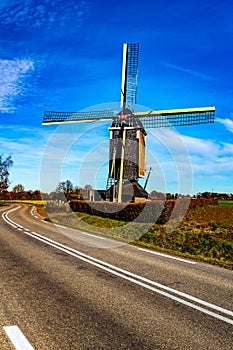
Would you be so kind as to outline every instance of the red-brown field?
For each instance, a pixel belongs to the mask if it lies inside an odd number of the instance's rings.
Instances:
[[[138,244],[145,244],[150,247],[174,252],[180,255],[184,255],[188,256],[232,269],[233,269],[233,205],[217,205],[198,208],[188,211],[181,224],[173,231],[169,233],[166,233],[166,226],[155,225],[144,235],[139,240]]]

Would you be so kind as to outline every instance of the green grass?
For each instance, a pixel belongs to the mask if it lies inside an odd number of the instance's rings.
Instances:
[[[116,239],[120,241],[128,243],[132,242],[142,236],[148,230],[151,225],[147,224],[142,224],[119,221],[87,214],[78,212],[79,213],[75,213],[66,213],[56,214],[51,217],[47,220],[70,227],[76,228],[82,230],[92,233],[110,238]]]
[[[150,248],[155,248],[160,249],[180,255],[182,255],[200,260],[206,261],[211,263],[233,269],[233,241],[228,239],[228,233],[216,227],[215,223],[210,223],[210,225],[206,227],[192,221],[189,225],[182,225],[170,233],[166,232],[166,228],[156,225],[152,228],[135,243],[145,245]]]
[[[233,206],[233,200],[218,200],[218,205],[223,206],[221,205]]]

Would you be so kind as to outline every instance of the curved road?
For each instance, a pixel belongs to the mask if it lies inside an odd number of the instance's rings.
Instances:
[[[232,350],[233,338],[233,272],[225,269],[140,249],[133,246],[116,244],[112,241],[71,229],[52,225],[43,221],[34,208],[26,205],[1,208],[0,219],[0,288],[1,292],[0,305],[0,349],[42,350],[111,349],[131,349],[160,350],[187,349]]]

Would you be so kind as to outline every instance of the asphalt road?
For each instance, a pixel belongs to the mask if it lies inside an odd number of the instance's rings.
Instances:
[[[233,272],[225,269],[164,255],[159,255],[128,245],[116,244],[112,241],[95,237],[76,230],[62,228],[43,221],[34,208],[27,206],[17,206],[0,210],[0,349],[30,350],[123,349],[144,349],[155,350],[190,349],[221,350],[232,349],[233,339]]]

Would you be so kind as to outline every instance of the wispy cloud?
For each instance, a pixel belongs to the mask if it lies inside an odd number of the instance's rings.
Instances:
[[[16,125],[0,125],[0,136],[1,152],[5,155],[11,154],[14,162],[13,166],[10,172],[11,187],[21,182],[28,189],[34,189],[39,188],[40,168],[41,158],[43,154],[44,148],[48,140],[50,133],[45,129],[37,127]]]
[[[161,65],[162,64],[170,68],[172,68],[196,77],[206,80],[210,81],[214,81],[218,79],[212,76],[201,73],[192,69],[190,69],[186,68],[171,64],[167,62],[163,61],[161,61]]]
[[[76,26],[78,20],[82,20],[85,16],[86,9],[87,5],[87,1],[83,1],[69,0],[67,3],[62,0],[58,0],[54,1],[50,0],[41,0],[38,4],[38,0],[27,0],[9,1],[5,0],[0,8],[0,14],[1,24],[6,26],[14,24],[15,29],[23,27],[24,28],[36,29],[42,27],[48,28],[51,24],[57,23],[56,25],[62,26],[68,23],[69,21],[74,20],[76,21]]]
[[[1,79],[0,92],[0,113],[9,113],[13,112],[16,108],[14,102],[17,96],[19,96],[24,93],[27,89],[28,79],[30,75],[34,70],[34,61],[27,59],[17,59],[9,60],[5,59],[5,60],[0,59],[0,75]]]
[[[217,183],[220,189],[223,184],[217,181],[220,175],[223,181],[229,185],[232,181],[233,163],[233,144],[200,139],[186,136],[181,136],[190,154],[190,157],[194,173],[196,180],[201,177],[206,179],[207,182],[212,183]]]
[[[108,140],[103,137],[101,128],[96,128],[90,125],[90,130],[85,130],[85,126],[59,127],[53,131],[49,128],[18,125],[0,125],[0,138],[1,150],[5,155],[12,154],[14,164],[10,173],[10,180],[13,186],[21,182],[27,189],[33,189],[42,187],[43,191],[52,191],[60,181],[69,179],[76,185],[84,185],[90,182],[94,187],[94,180],[102,177],[97,176],[99,170],[108,160]],[[104,174],[104,183],[101,187],[105,186],[105,177],[107,177],[108,168]]]
[[[42,128],[34,127],[31,126],[29,127],[18,125],[0,125],[0,132],[1,138],[0,136],[1,149],[3,153],[7,154],[7,153],[20,155],[20,157],[35,157],[35,155],[40,156],[47,142],[50,135],[48,131]]]
[[[216,121],[224,125],[228,131],[232,132],[233,134],[233,120],[232,120],[228,118],[225,119],[217,118]]]
[[[147,149],[149,149],[158,162],[151,163],[154,157],[148,155],[147,161],[155,171],[156,177],[155,179],[157,188],[160,178],[165,179],[168,185],[171,184],[171,179],[175,180],[177,185],[184,186],[192,174],[190,170],[192,168],[193,176],[193,186],[195,191],[199,191],[206,186],[212,186],[219,191],[224,191],[223,186],[227,184],[228,187],[232,183],[233,161],[233,144],[229,143],[212,140],[208,140],[179,134],[173,130],[164,128],[157,131],[152,131],[153,138],[148,135]],[[221,176],[221,181],[218,180]]]

